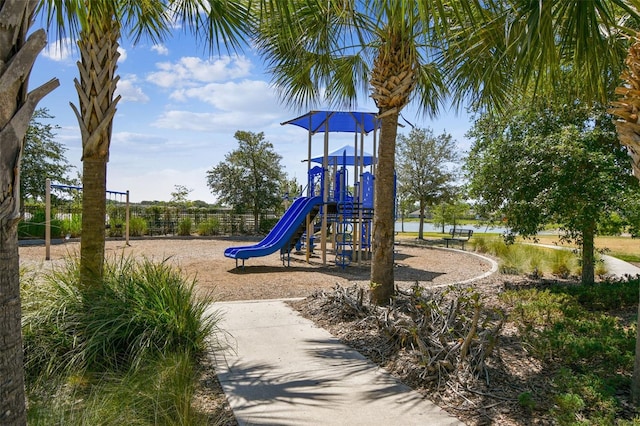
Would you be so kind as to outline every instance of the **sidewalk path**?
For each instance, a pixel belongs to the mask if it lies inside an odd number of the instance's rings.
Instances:
[[[640,275],[640,268],[634,265],[611,256],[605,255],[601,255],[605,263],[607,274],[610,276],[618,278],[623,278],[627,275],[634,277],[637,275]]]
[[[634,265],[611,256],[607,255],[600,255],[604,261],[607,271],[607,275],[613,278],[623,278],[627,276],[635,277],[636,275],[640,275],[640,268]],[[574,248],[560,246],[549,244],[533,244],[538,246],[556,249],[572,250]]]
[[[215,303],[213,307],[222,313],[221,329],[230,334],[229,342],[234,349],[216,358],[218,377],[239,425],[405,425],[463,425],[461,422],[392,377],[384,370],[373,364],[356,351],[341,343],[327,332],[301,316],[281,300]]]

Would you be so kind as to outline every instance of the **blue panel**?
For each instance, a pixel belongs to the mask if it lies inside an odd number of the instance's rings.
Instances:
[[[368,209],[373,209],[374,195],[374,176],[369,172],[364,172],[361,178],[362,190],[362,207]]]
[[[282,123],[282,125],[291,124],[304,128],[314,134],[327,131],[333,132],[368,133],[375,129],[380,127],[379,121],[376,117],[376,113],[366,112],[328,111],[311,111],[304,115]]]

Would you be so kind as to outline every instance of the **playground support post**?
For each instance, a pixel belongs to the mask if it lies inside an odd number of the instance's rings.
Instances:
[[[327,208],[329,193],[329,180],[325,176],[323,191],[323,213],[321,221],[321,240],[322,260],[322,264],[326,266],[327,260],[326,256],[327,246]],[[329,132],[328,122],[325,122],[324,143],[323,172],[326,176],[328,172]]]
[[[307,216],[306,221],[306,239],[305,243],[306,255],[305,253],[306,262],[309,263],[310,262],[311,250],[310,246],[311,236],[313,233],[313,226],[310,220],[310,216]],[[312,136],[312,117],[310,114],[309,117],[308,145],[307,177],[309,176],[309,172],[311,168]],[[307,196],[311,196],[311,185],[309,182],[308,192]]]

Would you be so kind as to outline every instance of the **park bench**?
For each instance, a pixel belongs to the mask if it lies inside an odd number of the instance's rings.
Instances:
[[[465,242],[469,241],[469,240],[473,234],[473,230],[469,229],[465,229],[451,228],[449,231],[449,237],[445,237],[444,239],[446,247],[448,248],[451,241],[451,243],[455,242],[460,244],[462,249],[464,250],[464,246]]]

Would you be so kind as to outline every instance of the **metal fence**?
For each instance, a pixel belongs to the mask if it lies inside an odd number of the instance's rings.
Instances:
[[[255,222],[252,214],[238,214],[226,209],[214,208],[141,205],[130,205],[129,231],[131,236],[200,235],[204,236],[219,235],[243,235],[255,233]],[[81,206],[68,204],[52,205],[51,212],[52,223],[51,228],[52,238],[69,237],[78,237],[81,233]],[[45,214],[45,205],[27,205],[25,209],[24,218],[19,227],[19,238],[44,238]],[[108,203],[105,224],[107,236],[120,237],[124,234],[126,218],[126,205],[122,203]],[[261,216],[259,224],[259,233],[264,233],[269,231],[277,219],[273,212]]]

